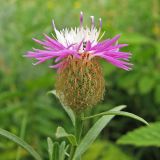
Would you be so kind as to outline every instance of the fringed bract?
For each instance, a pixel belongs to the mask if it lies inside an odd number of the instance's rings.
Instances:
[[[74,58],[72,57],[68,57],[65,63],[67,63],[64,68],[63,67],[58,75],[56,83],[56,91],[61,100],[64,104],[65,105],[70,107],[77,113],[82,111],[89,107],[96,105],[99,101],[103,99],[103,97],[105,89],[105,83],[101,67],[98,62],[99,61],[95,58],[94,58],[88,61],[87,59],[89,55],[87,53],[83,55],[81,59]]]

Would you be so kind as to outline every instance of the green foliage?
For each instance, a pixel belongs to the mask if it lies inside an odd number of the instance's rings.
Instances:
[[[66,112],[71,120],[71,121],[73,125],[74,127],[75,125],[75,117],[74,113],[71,108],[70,109],[67,105],[66,107],[62,102],[61,104],[63,108]],[[56,91],[54,90],[49,92],[47,92],[53,94],[54,95],[60,100],[56,93]],[[60,101],[60,102],[61,102],[62,101]]]
[[[83,11],[85,15],[84,22],[88,24],[90,15],[95,15],[96,21],[100,16],[103,21],[103,26],[102,30],[106,32],[104,38],[112,37],[116,34],[121,33],[122,35],[119,42],[127,43],[130,45],[122,50],[133,52],[133,55],[131,60],[134,65],[133,71],[129,72],[122,71],[115,67],[102,61],[103,69],[106,82],[106,91],[103,103],[93,109],[92,113],[97,113],[122,103],[128,106],[127,111],[134,113],[142,117],[148,121],[156,121],[160,120],[160,75],[159,71],[160,67],[159,63],[160,57],[160,31],[159,26],[160,22],[159,9],[160,4],[159,0],[122,0],[122,3],[116,0],[109,1],[105,0],[97,1],[89,0],[86,4],[86,0],[67,1],[65,0],[38,0],[34,1],[10,0],[2,0],[0,6],[0,98],[0,126],[15,134],[20,136],[22,128],[22,120],[26,115],[26,120],[25,129],[23,137],[40,153],[44,153],[47,144],[44,141],[44,137],[49,137],[53,138],[53,133],[56,131],[57,125],[62,125],[67,129],[70,134],[72,131],[68,118],[62,110],[58,101],[52,96],[47,96],[46,93],[50,90],[54,89],[55,72],[46,67],[52,62],[35,67],[31,65],[32,62],[22,57],[25,53],[33,47],[40,47],[31,40],[32,37],[43,39],[42,33],[50,34],[53,31],[51,27],[51,19],[54,18],[58,29],[64,28],[62,27],[79,26],[79,11]],[[115,140],[121,136],[126,131],[132,130],[138,126],[138,122],[132,121],[127,118],[121,118],[111,123],[108,129],[104,128],[100,138]],[[16,159],[18,150],[17,145],[2,138],[0,141],[0,158],[4,160],[11,160]],[[154,159],[159,160],[160,158],[155,156],[158,152],[153,148],[149,149],[150,153],[143,149],[135,152],[134,156],[139,160],[139,155],[142,155],[141,159],[150,160]],[[20,160],[33,159],[28,153],[21,149],[20,152]],[[88,126],[94,123],[95,120],[92,119],[88,122]],[[47,153],[43,158],[48,160]],[[132,153],[134,148],[128,147]]]
[[[103,112],[106,114],[100,113],[98,114],[98,118],[100,115],[100,117],[92,127],[87,131],[86,136],[85,134],[83,138],[82,136],[83,128],[83,125],[79,125],[82,124],[85,117],[82,119],[81,115],[76,116],[75,127],[73,124],[74,130],[74,134],[68,134],[63,127],[58,127],[55,135],[57,139],[60,138],[67,138],[70,143],[71,144],[66,146],[66,141],[61,141],[61,143],[55,142],[53,143],[52,139],[49,136],[47,140],[48,144],[48,148],[49,160],[64,160],[66,156],[66,154],[69,158],[69,160],[79,160],[86,151],[93,143],[98,136],[104,128],[112,119],[116,115],[121,115],[130,117],[138,120],[143,122],[147,124],[147,122],[141,118],[137,116],[127,112],[125,112],[119,111],[126,107],[125,105],[121,105],[121,106],[116,107],[106,112]],[[36,151],[22,139],[11,133],[5,130],[1,129],[0,130],[0,135],[1,135],[9,139],[25,149],[37,160],[42,160],[42,159]],[[26,118],[25,116],[23,121],[22,122],[22,126],[21,135],[23,138],[24,134],[25,126],[26,122]],[[19,150],[18,150],[16,159],[20,158],[19,154]],[[97,114],[96,116],[86,117],[86,119],[97,117]],[[67,153],[67,150],[69,146],[70,148],[70,154]],[[66,112],[66,107],[65,109],[63,105],[63,107]],[[82,137],[82,141],[81,138],[81,136]]]
[[[68,146],[67,147],[65,141],[62,141],[60,145],[58,142],[54,142],[54,144],[52,140],[50,140],[52,139],[48,137],[47,142],[48,142],[48,146],[49,160],[64,160],[67,153],[66,150],[67,152]]]
[[[18,137],[11,133],[7,131],[0,128],[0,135],[5,136],[3,137],[7,138],[16,143],[20,146],[27,150],[36,160],[42,160],[41,156],[29,145],[24,141]]]
[[[69,134],[63,129],[65,128],[59,127],[58,126],[55,136],[56,134],[56,138],[62,138],[66,137],[73,146],[76,146],[77,145],[77,141],[75,136],[73,134]]]
[[[114,116],[115,115],[105,115],[100,118],[98,120],[89,130],[84,137],[78,146],[76,150],[73,158],[74,160],[81,156],[90,146],[95,140],[105,126],[111,121]],[[115,108],[110,111],[119,111],[125,108],[126,107],[122,105],[122,106],[115,107]]]
[[[160,122],[155,122],[157,123],[153,123],[149,126],[142,127],[135,130],[131,132],[130,132],[123,136],[118,140],[118,144],[128,145],[141,146],[141,147],[144,146],[144,147],[151,146],[160,147]]]
[[[47,138],[48,148],[49,160],[52,160],[53,158],[53,147],[54,145],[52,139],[49,137]]]
[[[89,149],[87,153],[84,155],[82,159],[85,160],[90,160],[88,159],[95,160],[116,160],[114,159],[119,160],[133,160],[135,159],[130,156],[132,155],[128,155],[120,149],[120,148],[108,141],[96,141]]]
[[[110,115],[117,115],[129,117],[137,120],[142,122],[147,125],[149,125],[144,119],[134,114],[128,112],[120,111],[111,111],[113,110],[110,111],[99,113],[98,114],[87,117],[84,117],[83,120],[89,119],[101,116]]]

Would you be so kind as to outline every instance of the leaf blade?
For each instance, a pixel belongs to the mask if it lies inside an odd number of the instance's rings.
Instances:
[[[56,134],[56,138],[62,138],[66,137],[73,146],[76,146],[77,144],[76,137],[74,135],[70,134],[67,133],[64,129],[65,128],[59,127],[58,126],[55,136]]]
[[[47,138],[48,148],[49,160],[53,160],[53,144],[54,146],[52,139],[49,137]]]
[[[123,111],[107,111],[109,112],[104,112],[99,114],[88,117],[85,117],[83,118],[84,120],[96,117],[106,115],[116,115],[129,117],[137,120],[142,122],[143,123],[147,125],[149,125],[147,121],[146,121],[142,118],[132,113],[127,112]]]
[[[73,160],[74,160],[81,156],[89,147],[94,141],[102,130],[111,120],[114,116],[115,115],[111,115],[107,116],[102,116],[92,127],[87,133],[84,138],[83,138],[81,142],[77,148],[74,155]],[[115,107],[114,109],[110,110],[111,111],[118,111],[123,109],[127,106],[123,105],[120,105],[122,106]]]
[[[157,123],[152,123],[148,126],[141,127],[137,129],[136,129],[133,131],[129,132],[125,135],[124,135],[118,139],[117,143],[123,145],[131,145],[141,147],[146,147],[151,146],[160,147],[160,122],[155,122]]]
[[[66,150],[65,149],[66,145],[65,141],[62,141],[59,147],[59,160],[64,160],[65,158],[65,154]]]
[[[50,94],[50,93],[56,96],[59,100],[63,108],[66,112],[70,118],[72,122],[73,126],[75,126],[75,117],[74,113],[71,108],[64,105],[61,101],[56,93],[56,90],[51,90],[53,91],[49,91],[48,94]]]
[[[1,128],[0,129],[0,135],[5,136],[3,137],[7,138],[12,141],[16,143],[20,146],[24,148],[26,150],[37,160],[42,160],[41,156],[28,144],[20,138],[13,134]]]

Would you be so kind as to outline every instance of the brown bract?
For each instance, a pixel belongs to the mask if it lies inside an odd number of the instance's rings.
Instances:
[[[81,57],[81,59],[74,58],[70,56],[70,57],[66,58],[64,62],[64,66],[59,73],[57,77],[56,86],[56,91],[63,104],[69,107],[70,107],[77,113],[84,111],[86,108],[91,107],[95,105],[101,100],[103,99],[103,97],[105,89],[105,83],[100,64],[98,63],[98,59],[94,58],[90,60],[87,58],[89,58],[89,54],[88,53],[84,53]]]

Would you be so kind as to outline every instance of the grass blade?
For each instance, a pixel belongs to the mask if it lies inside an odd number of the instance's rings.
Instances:
[[[0,135],[5,136],[3,137],[7,138],[16,143],[20,146],[24,148],[26,150],[37,160],[42,160],[42,159],[38,153],[28,144],[20,138],[13,134],[5,130],[0,128]]]

